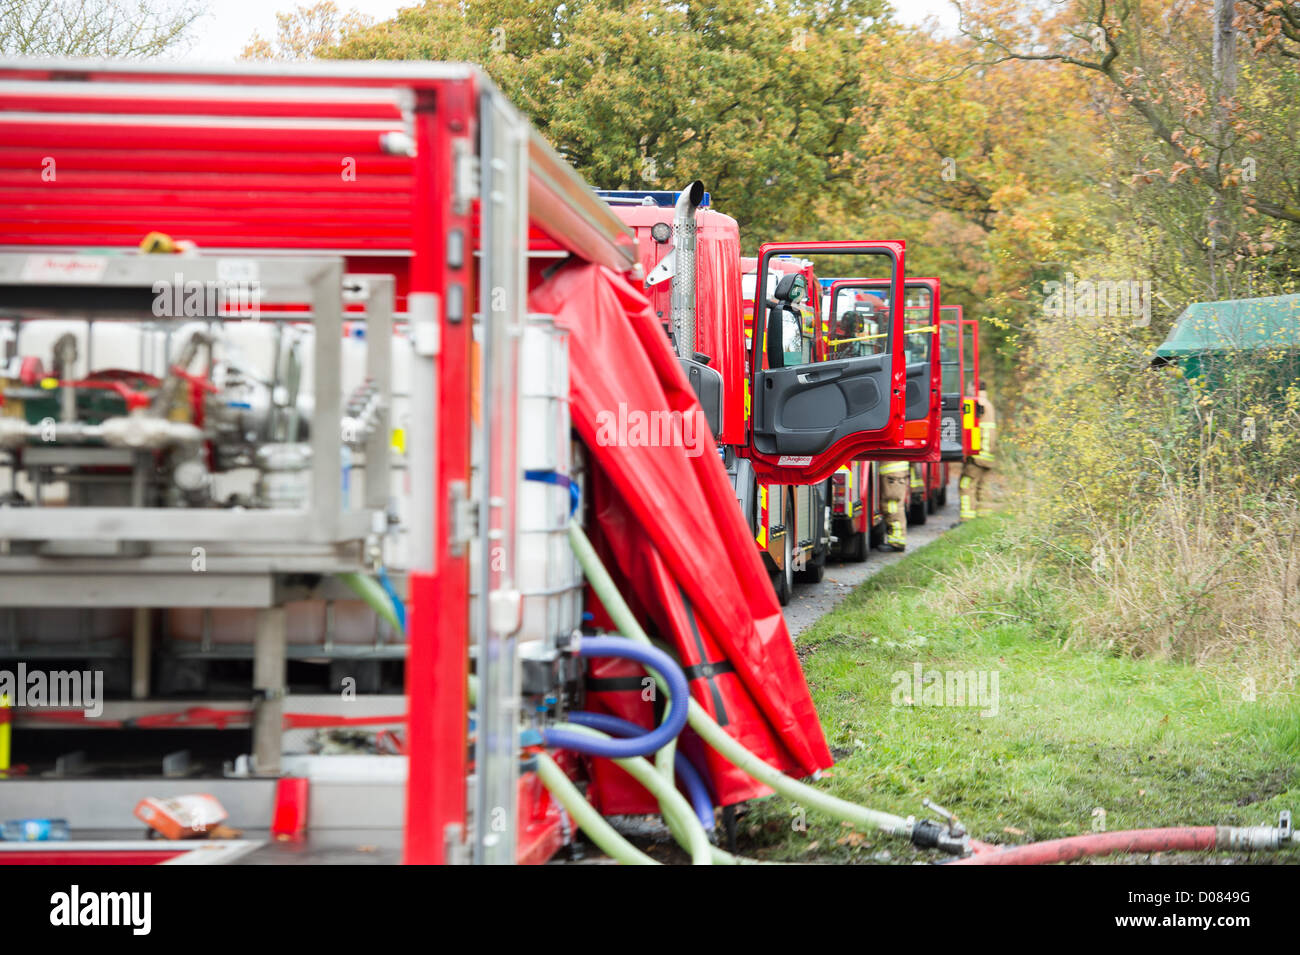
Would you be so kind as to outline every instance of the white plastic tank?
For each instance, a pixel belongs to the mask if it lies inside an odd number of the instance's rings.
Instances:
[[[519,492],[517,526],[519,546],[517,574],[523,599],[521,642],[538,640],[550,646],[558,638],[568,636],[581,625],[582,574],[568,542],[567,527],[574,501],[569,484],[580,479],[575,473],[570,429],[568,332],[547,315],[530,315],[524,330],[521,352],[520,448],[520,469],[548,479],[524,480]]]

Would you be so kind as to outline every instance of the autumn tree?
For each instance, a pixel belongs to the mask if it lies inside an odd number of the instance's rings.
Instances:
[[[355,10],[344,12],[330,0],[321,0],[315,4],[301,6],[290,12],[276,14],[277,26],[275,39],[269,41],[255,32],[241,53],[243,59],[273,59],[288,60],[312,58],[338,43],[347,36],[365,29],[373,22],[371,18]]]
[[[1300,217],[1300,156],[1293,147],[1300,114],[1300,75],[1296,72],[1295,5],[1278,2],[1232,4],[1230,0],[1075,0],[1050,7],[1013,5],[1007,0],[978,0],[964,8],[963,29],[979,47],[981,63],[1015,61],[1070,67],[1091,80],[1091,90],[1108,105],[1115,134],[1111,142],[1138,192],[1133,200],[1150,225],[1163,229],[1161,267],[1189,295],[1249,293],[1252,289],[1294,286],[1296,258],[1257,255],[1267,246],[1295,245]]]

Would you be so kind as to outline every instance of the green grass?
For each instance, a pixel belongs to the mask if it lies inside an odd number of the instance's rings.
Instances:
[[[1300,807],[1293,795],[1300,780],[1300,704],[1292,692],[1246,702],[1231,675],[1160,660],[1138,660],[1063,647],[1065,602],[1051,581],[1033,577],[1011,584],[977,577],[982,555],[1014,547],[1009,519],[1000,517],[967,524],[874,576],[796,642],[836,765],[820,784],[844,798],[903,815],[932,816],[920,803],[926,796],[958,814],[976,839],[1014,844],[1091,832],[1096,809],[1104,809],[1107,830],[1182,824],[1275,824],[1279,809]],[[758,802],[740,821],[740,851],[765,858],[833,862],[929,859],[895,839],[847,827],[809,812],[805,831],[796,828],[797,810],[782,799]],[[979,707],[910,705],[898,697],[892,675],[904,671],[909,687],[915,663],[927,670],[998,673],[998,713],[982,717]],[[949,587],[954,578],[963,589],[957,598]]]

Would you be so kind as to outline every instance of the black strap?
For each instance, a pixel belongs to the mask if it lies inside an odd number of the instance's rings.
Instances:
[[[688,671],[707,666],[712,668],[710,672],[700,671],[697,677],[706,681],[717,715],[716,721],[720,727],[728,725],[729,721],[722,696],[713,678],[714,674],[718,672],[718,664],[702,664],[687,668]],[[679,583],[678,588],[685,612],[689,620],[699,656],[705,658],[706,653],[692,606],[684,590]],[[688,679],[696,679],[688,672]]]
[[[604,678],[588,676],[583,683],[589,692],[641,691],[645,686],[645,676],[604,677]],[[711,678],[718,675],[737,672],[731,661],[704,662],[683,668],[683,672],[688,681]]]
[[[719,661],[702,663],[682,668],[684,673],[688,680],[709,679],[716,675],[727,673],[735,673],[735,666],[729,661]]]
[[[584,683],[587,692],[594,692],[640,691],[646,687],[644,680],[648,678],[644,676],[631,676],[599,678],[588,676]]]

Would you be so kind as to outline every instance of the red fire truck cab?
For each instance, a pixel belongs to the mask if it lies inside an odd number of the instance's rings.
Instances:
[[[815,268],[842,259],[889,285],[901,280],[905,247],[899,242],[770,243],[763,245],[747,279],[736,220],[710,207],[702,186],[695,182],[682,193],[602,192],[618,216],[635,233],[651,305],[672,339],[683,368],[700,399],[722,459],[782,603],[788,601],[795,579],[819,580],[831,545],[828,479],[843,460],[863,451],[897,444],[902,438],[904,413],[903,356],[891,345],[902,340],[902,304],[886,310],[885,340],[875,354],[827,361],[818,358],[822,319]]]
[[[832,524],[838,555],[850,561],[865,560],[870,546],[883,538],[883,519],[878,472],[873,462],[881,460],[912,460],[912,500],[908,512],[909,523],[921,523],[946,499],[947,467],[939,461],[941,367],[939,341],[939,279],[911,277],[904,282],[904,312],[907,323],[904,351],[906,374],[906,414],[902,441],[895,447],[865,455],[838,470],[832,479]],[[879,280],[841,278],[822,281],[827,332],[822,347],[827,357],[871,352],[882,343],[879,318],[888,304],[889,287]]]

